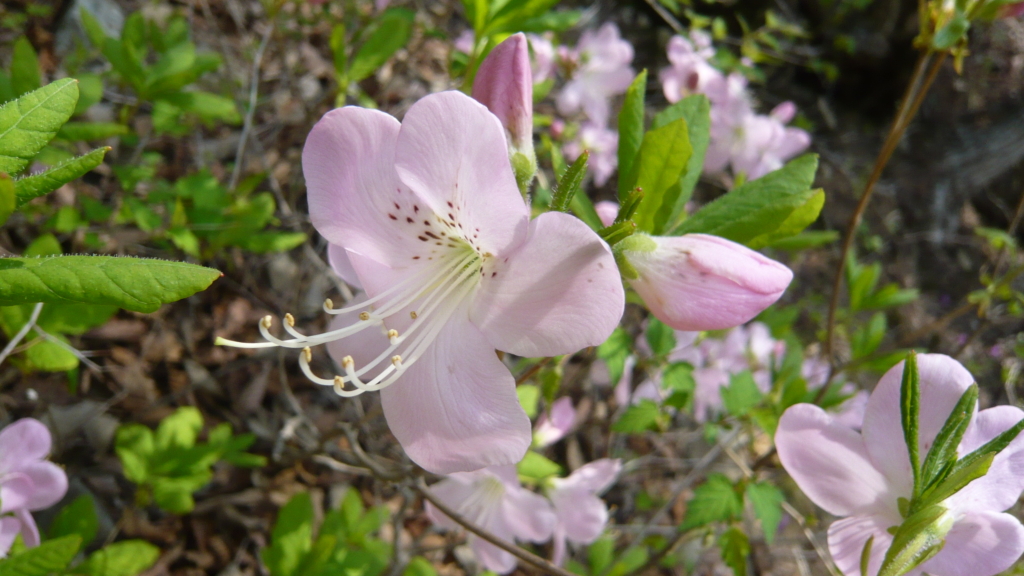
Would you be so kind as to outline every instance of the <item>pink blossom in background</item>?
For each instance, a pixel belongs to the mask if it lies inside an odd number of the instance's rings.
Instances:
[[[461,32],[456,38],[453,43],[453,47],[457,50],[466,54],[472,54],[475,46],[475,35],[472,29],[468,29]]]
[[[27,417],[12,423],[0,432],[0,515],[0,557],[4,557],[20,532],[27,547],[39,546],[40,540],[39,532],[31,512],[48,508],[61,500],[67,491],[68,485],[67,475],[61,467],[45,460],[51,449],[51,435],[46,426],[37,420]]]
[[[841,388],[840,393],[851,396],[838,407],[833,408],[835,418],[837,422],[857,430],[861,429],[870,393],[864,390],[859,390],[851,383],[847,382]],[[806,381],[808,390],[818,390],[826,384],[829,372],[829,363],[819,357],[809,356],[804,359],[801,369],[801,375]]]
[[[669,237],[657,237],[637,234],[626,239],[621,253],[640,276],[629,281],[654,316],[676,330],[714,330],[734,327],[751,319],[777,300],[789,285],[794,274],[787,267],[739,244],[715,236],[697,234]]]
[[[662,69],[659,75],[665,97],[672,104],[690,95],[706,93],[711,83],[721,81],[723,74],[708,62],[716,54],[711,44],[711,38],[706,32],[695,30],[690,33],[690,38],[675,35],[670,39],[667,49],[670,67]]]
[[[596,186],[603,186],[615,171],[617,164],[618,132],[595,123],[587,122],[581,126],[576,139],[566,144],[564,148],[565,157],[572,162],[585,150],[589,150],[588,170],[593,176]]]
[[[390,5],[391,0],[374,0],[375,7],[376,11],[380,12],[386,9]]]
[[[619,207],[618,203],[611,201],[599,201],[594,206],[595,210],[604,226],[611,226],[618,215]]]
[[[610,118],[610,98],[625,92],[636,74],[630,65],[634,56],[633,47],[621,38],[617,25],[607,22],[597,30],[587,30],[581,36],[575,50],[563,51],[563,59],[572,62],[575,68],[571,77],[558,95],[556,102],[559,113],[569,116],[582,111],[594,125],[606,126]]]
[[[785,162],[807,149],[810,144],[810,136],[806,131],[796,128],[785,127],[784,122],[773,116],[751,115],[744,119],[739,137],[734,143],[735,147],[731,159],[732,171],[737,174],[742,173],[750,179],[756,179],[783,166]]]
[[[537,448],[543,448],[555,443],[567,435],[575,424],[576,414],[571,398],[563,397],[552,403],[550,409],[539,417],[534,430],[533,445]]]
[[[324,344],[343,370],[343,376],[322,379],[311,372],[308,350],[300,353],[299,363],[308,377],[346,397],[377,389],[391,430],[413,461],[434,473],[449,473],[518,462],[532,441],[531,424],[516,397],[514,379],[494,349],[529,357],[564,354],[603,342],[618,323],[625,302],[622,286],[610,249],[590,228],[572,216],[549,212],[532,220],[514,179],[501,122],[481,104],[458,92],[444,92],[425,97],[408,109],[403,123],[377,110],[347,107],[329,112],[311,131],[302,154],[313,226],[334,246],[331,259],[342,276],[354,274],[369,300],[338,311],[329,333],[306,337],[286,323],[283,328],[295,338],[285,341],[272,336],[268,320],[259,325],[269,343],[246,346],[280,345],[297,349]]]
[[[454,473],[429,488],[432,494],[472,523],[509,542],[519,541],[543,542],[551,538],[557,521],[555,512],[547,499],[523,488],[520,483],[514,466],[497,466],[471,472]],[[506,574],[515,570],[516,557],[469,532],[466,540],[483,567],[499,574]],[[439,527],[452,530],[459,529],[459,525],[427,502],[425,506],[427,517]]]
[[[1000,7],[997,14],[997,17],[1002,18],[1012,18],[1020,16],[1024,13],[1024,2],[1017,2],[1019,3],[1006,4]]]
[[[581,545],[593,543],[601,534],[609,517],[607,505],[598,497],[613,484],[622,467],[620,459],[600,459],[582,466],[565,479],[552,479],[552,487],[547,494],[552,503],[557,521],[554,528],[552,561],[559,565],[563,564],[566,556],[566,541]]]
[[[913,480],[900,417],[900,387],[903,369],[902,362],[884,375],[869,398],[861,433],[842,424],[819,407],[809,404],[792,405],[781,417],[775,438],[779,457],[786,470],[814,503],[833,515],[843,517],[828,528],[829,550],[839,569],[848,576],[876,576],[893,537],[887,530],[903,522],[896,499],[912,497]],[[935,576],[991,576],[1009,568],[1024,551],[1024,527],[1012,514],[1002,513],[1016,503],[1024,486],[1024,438],[1019,436],[995,458],[988,472],[942,503],[953,525],[940,552],[908,574],[915,576],[925,573]],[[944,355],[923,354],[917,357],[921,390],[919,436],[922,461],[956,402],[975,379],[957,360]],[[957,452],[962,457],[1024,419],[1024,411],[1012,406],[1000,406],[975,412]],[[866,540],[873,535],[868,575],[860,575],[860,558]]]
[[[529,44],[532,57],[532,71],[534,84],[538,84],[554,78],[556,65],[556,52],[554,47],[549,38],[550,34],[541,35],[535,34],[526,34]]]

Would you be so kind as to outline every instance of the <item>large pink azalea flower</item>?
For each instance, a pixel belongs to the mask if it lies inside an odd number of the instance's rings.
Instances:
[[[20,532],[27,547],[39,546],[40,538],[38,529],[30,511],[45,509],[57,503],[67,491],[68,483],[66,474],[59,466],[45,460],[51,448],[51,435],[45,425],[34,419],[26,418],[17,421],[0,431],[0,514],[5,515],[0,518],[0,557],[4,556]]]
[[[869,398],[861,434],[840,423],[817,406],[802,403],[789,408],[781,418],[775,439],[781,463],[808,497],[827,512],[844,518],[831,524],[828,533],[829,548],[838,568],[848,576],[860,576],[860,559],[866,540],[874,536],[867,576],[877,575],[893,537],[887,529],[903,522],[896,499],[912,497],[912,472],[901,423],[900,392],[903,363],[886,372]],[[939,553],[907,574],[914,576],[925,573],[935,576],[991,576],[1009,568],[1024,551],[1024,527],[1016,517],[1002,512],[1015,504],[1024,486],[1024,437],[1019,437],[995,457],[988,473],[943,502],[954,522]],[[925,354],[917,357],[921,389],[919,439],[922,460],[962,393],[973,383],[973,377],[956,360],[944,355]],[[975,412],[958,450],[960,457],[978,448],[1024,418],[1024,411],[1007,405]]]
[[[403,123],[380,111],[349,106],[330,112],[311,130],[302,155],[312,223],[331,244],[330,261],[341,276],[365,289],[368,300],[338,311],[329,333],[305,337],[286,322],[284,327],[294,338],[284,341],[271,335],[269,317],[260,326],[269,344],[298,348],[326,344],[345,373],[332,379],[316,377],[309,368],[310,351],[300,354],[300,366],[313,381],[332,386],[345,397],[379,389],[389,427],[415,463],[438,474],[519,462],[531,442],[530,422],[516,398],[514,379],[494,349],[530,357],[566,354],[603,342],[618,323],[624,307],[624,291],[609,247],[580,220],[562,213],[545,213],[532,221],[512,173],[502,124],[483,105],[456,91],[427,95],[408,110]]]

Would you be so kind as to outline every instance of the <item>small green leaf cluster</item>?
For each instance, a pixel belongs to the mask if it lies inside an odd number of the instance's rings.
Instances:
[[[74,575],[91,576],[135,576],[151,568],[161,554],[159,548],[143,540],[125,540],[106,545],[79,562],[74,562],[79,553],[95,539],[98,525],[94,502],[90,496],[82,496],[61,510],[52,525],[48,535],[50,539],[36,547],[28,549],[16,542],[7,558],[0,560],[0,576],[48,576],[55,574],[66,576]]]
[[[410,9],[393,7],[386,10],[366,23],[350,23],[338,22],[332,29],[330,41],[339,91],[336,100],[336,105],[340,107],[346,105],[348,96],[353,95],[362,103],[372,103],[371,99],[359,89],[357,83],[373,74],[393,56],[395,52],[406,46],[412,35],[415,13]],[[349,35],[347,31],[353,29],[354,33]]]
[[[189,513],[194,507],[193,494],[210,482],[213,473],[210,467],[222,460],[241,467],[258,467],[266,464],[265,458],[244,451],[256,440],[252,434],[234,435],[230,424],[222,423],[208,432],[206,443],[199,443],[198,438],[203,426],[203,417],[194,407],[182,407],[162,420],[155,432],[143,425],[134,423],[122,425],[117,431],[115,449],[123,467],[125,477],[138,485],[136,499],[139,505],[155,504],[166,511],[178,514]]]
[[[388,511],[383,505],[366,509],[357,489],[348,487],[336,508],[327,511],[318,529],[314,529],[314,507],[309,493],[301,492],[292,497],[280,510],[271,535],[271,544],[261,552],[262,560],[271,576],[326,576],[338,574],[358,574],[362,576],[379,576],[392,560],[392,545],[379,538],[378,533],[388,518]],[[432,565],[422,557],[412,559],[404,572],[405,576],[437,576]]]
[[[152,234],[156,241],[170,244],[191,256],[207,260],[212,259],[226,247],[236,246],[253,253],[284,252],[300,245],[307,239],[305,233],[270,230],[266,228],[279,223],[274,216],[277,206],[274,196],[269,192],[253,193],[265,176],[258,175],[245,179],[231,192],[208,171],[204,170],[171,183],[164,181],[151,182],[152,190],[143,197],[131,195],[126,197],[119,212],[113,218],[115,223],[133,223],[141,230]],[[139,166],[133,169],[115,170],[126,190],[147,174],[139,174]]]
[[[646,564],[649,558],[649,554],[647,548],[643,546],[631,546],[616,554],[615,547],[615,538],[610,535],[602,535],[586,549],[587,563],[583,563],[571,558],[566,561],[566,568],[570,571],[581,576],[624,576],[634,572]]]
[[[191,39],[187,20],[181,16],[172,16],[164,28],[147,19],[138,11],[131,13],[126,19],[119,38],[109,37],[99,22],[87,9],[80,12],[83,25],[92,44],[109,62],[118,80],[133,89],[140,102],[152,103],[153,128],[158,132],[181,136],[187,133],[193,125],[185,119],[192,117],[207,123],[219,122],[241,124],[241,118],[234,100],[217,94],[196,89],[192,87],[204,74],[217,70],[222,64],[221,57],[215,53],[198,51]],[[130,116],[139,105],[128,111]]]

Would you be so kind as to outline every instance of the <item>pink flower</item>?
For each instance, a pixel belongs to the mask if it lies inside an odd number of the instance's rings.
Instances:
[[[39,546],[40,541],[39,532],[30,511],[45,509],[57,503],[65,495],[68,485],[67,477],[62,468],[45,460],[51,448],[51,435],[45,425],[34,419],[26,418],[17,421],[0,431],[0,514],[5,515],[0,518],[0,557],[4,556],[14,541],[18,533],[22,534],[25,545],[29,547]]]
[[[475,46],[475,36],[473,30],[469,29],[465,29],[459,34],[453,42],[453,47],[458,51],[468,54],[472,54]]]
[[[1016,2],[1018,3],[1006,4],[1000,6],[997,12],[997,18],[1013,18],[1024,14],[1024,2]]]
[[[549,38],[549,34],[544,35],[530,34],[526,34],[532,53],[532,71],[534,84],[538,84],[554,78],[556,62],[555,49]]]
[[[810,144],[810,134],[800,129],[787,127],[775,116],[750,115],[745,117],[735,142],[731,160],[733,173],[744,173],[750,179],[756,179],[783,166],[786,161],[804,151]]]
[[[523,488],[520,484],[514,466],[497,466],[476,471],[450,474],[444,479],[430,487],[430,491],[440,500],[449,506],[470,522],[507,541],[524,540],[541,543],[551,538],[556,521],[555,514],[548,500]],[[481,539],[474,534],[469,534],[467,538],[469,545],[485,568],[501,574],[509,573],[516,568],[516,560],[514,556]],[[458,525],[428,502],[425,507],[427,515],[434,524],[447,529],[459,529]]]
[[[600,459],[582,466],[565,479],[552,479],[552,487],[547,494],[553,505],[557,522],[554,527],[553,548],[553,563],[560,565],[565,561],[566,541],[582,545],[592,543],[600,536],[609,517],[607,506],[598,496],[613,484],[621,469],[621,459]]]
[[[283,327],[293,338],[284,341],[270,334],[270,316],[259,324],[267,343],[230,345],[305,348],[326,343],[345,375],[319,378],[310,369],[311,352],[303,349],[298,362],[308,377],[346,397],[381,390],[383,410],[391,430],[412,460],[433,473],[449,473],[518,462],[531,444],[530,422],[516,398],[514,379],[494,349],[529,357],[561,355],[603,342],[618,323],[625,305],[622,285],[609,247],[580,220],[562,213],[546,213],[532,220],[514,179],[502,125],[485,107],[459,92],[443,92],[425,97],[408,109],[403,123],[377,110],[347,107],[328,112],[311,131],[302,154],[312,223],[333,246],[331,259],[343,277],[354,274],[369,298],[363,303],[330,312],[338,315],[328,333],[310,336],[299,333],[288,316]]]
[[[672,66],[661,70],[659,76],[665,97],[671,104],[693,94],[706,93],[711,83],[723,80],[723,74],[707,61],[714,56],[715,52],[711,45],[711,39],[705,32],[693,30],[689,39],[679,36],[672,36],[667,48],[668,58]]]
[[[869,398],[861,434],[841,424],[817,406],[802,403],[791,407],[781,417],[775,439],[782,465],[812,501],[831,514],[845,518],[833,523],[828,530],[829,549],[839,569],[848,576],[877,575],[893,537],[887,530],[904,522],[896,499],[912,497],[912,472],[901,423],[900,392],[903,363],[886,372]],[[1014,516],[1002,512],[1015,504],[1024,486],[1024,438],[1019,437],[996,456],[987,474],[977,479],[942,503],[952,524],[941,552],[907,574],[914,576],[925,573],[935,576],[991,576],[1009,568],[1024,551],[1024,527]],[[919,438],[922,461],[957,401],[974,380],[964,367],[949,356],[926,354],[917,356],[921,392]],[[1008,405],[975,412],[957,451],[960,456],[968,454],[1024,418],[1024,412]],[[869,575],[860,575],[860,558],[866,540],[874,536],[869,564]]]
[[[618,214],[619,206],[616,202],[608,201],[600,201],[593,205],[603,225],[607,227],[612,225]]]
[[[594,176],[594,183],[598,186],[603,186],[615,171],[617,164],[618,133],[601,125],[587,121],[581,127],[577,139],[566,144],[564,150],[567,160],[574,161],[585,150],[589,150],[588,171]]]
[[[598,31],[587,30],[582,34],[575,50],[567,52],[562,56],[576,66],[572,79],[564,86],[556,101],[559,112],[566,116],[583,111],[592,123],[602,126],[607,125],[610,115],[610,98],[626,91],[635,76],[634,70],[630,67],[634,54],[632,45],[621,38],[618,28],[612,23],[605,23]]]
[[[654,316],[669,326],[679,330],[714,330],[734,327],[751,319],[778,299],[792,280],[792,272],[785,266],[739,244],[718,237],[702,234],[690,234],[672,237],[656,237],[636,233],[620,243],[623,255],[633,270],[637,276],[628,280]]]
[[[533,443],[536,448],[543,448],[552,444],[565,437],[575,424],[576,414],[571,398],[564,397],[555,401],[551,406],[549,411],[538,418],[533,437]]]

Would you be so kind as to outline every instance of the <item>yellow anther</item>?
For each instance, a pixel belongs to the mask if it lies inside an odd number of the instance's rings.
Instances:
[[[328,310],[330,310],[334,308],[334,306],[333,302],[330,298],[326,298],[324,302],[324,307]]]
[[[413,311],[410,312],[410,317],[415,320],[418,316],[417,312]]]
[[[354,359],[350,355],[344,357],[342,361],[342,366],[347,370],[351,370],[354,366]]]
[[[360,320],[364,321],[368,321],[370,319],[370,315],[369,312],[364,311],[359,314],[359,316]]]
[[[310,347],[306,347],[302,349],[302,352],[307,363],[311,362],[312,358],[311,348]]]
[[[336,391],[344,390],[344,382],[341,376],[334,376],[334,381],[333,385]]]
[[[268,329],[272,327],[273,319],[271,315],[266,315],[268,316],[263,317],[261,321],[261,323],[264,327]]]
[[[402,359],[400,355],[394,355],[391,360],[393,365],[397,367],[401,365]]]
[[[289,326],[294,327],[295,325],[295,320],[293,316],[289,313],[286,313],[284,317],[285,320]]]
[[[389,340],[393,345],[399,336],[399,335],[398,331],[394,329],[390,329],[387,333],[387,336]]]

